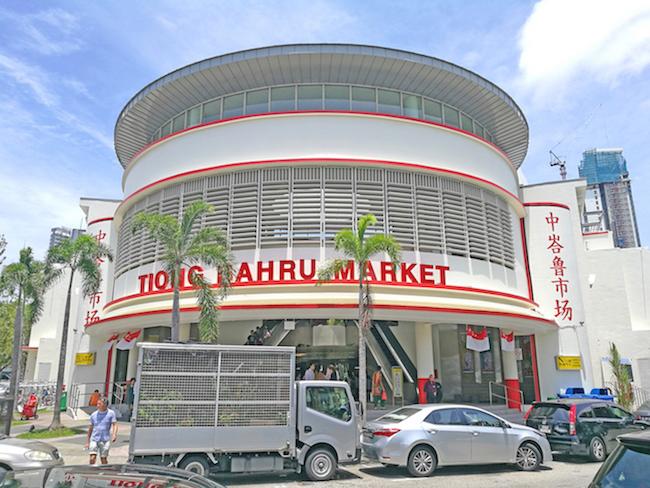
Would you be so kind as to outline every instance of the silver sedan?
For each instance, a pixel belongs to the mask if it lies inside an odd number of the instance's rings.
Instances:
[[[522,425],[512,424],[482,409],[465,405],[437,404],[433,405],[416,405],[400,408],[366,424],[363,430],[362,446],[365,456],[387,465],[406,466],[412,476],[430,476],[438,466],[473,464],[512,463],[525,472],[535,470],[542,464],[552,460],[551,448],[545,436],[535,429]]]

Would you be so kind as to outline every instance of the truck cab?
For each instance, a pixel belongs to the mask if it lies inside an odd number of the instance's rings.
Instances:
[[[303,467],[311,479],[327,478],[330,465],[350,463],[360,460],[360,433],[358,425],[358,418],[353,397],[349,385],[341,381],[300,381],[296,383],[298,407],[297,414],[298,441],[297,445],[299,450],[298,461]]]

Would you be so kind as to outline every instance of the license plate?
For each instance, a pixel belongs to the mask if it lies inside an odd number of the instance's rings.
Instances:
[[[543,433],[551,433],[552,431],[551,427],[547,425],[541,425],[539,430]]]

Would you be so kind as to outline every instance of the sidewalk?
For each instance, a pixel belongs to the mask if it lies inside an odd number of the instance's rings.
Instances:
[[[56,447],[60,452],[64,460],[67,465],[84,464],[88,464],[89,458],[89,454],[84,448],[86,442],[87,430],[89,423],[88,419],[73,420],[67,415],[62,413],[61,421],[64,426],[84,429],[84,433],[68,437],[48,439],[43,439],[43,441]],[[126,422],[118,422],[118,439],[110,449],[109,460],[110,463],[126,463],[128,456],[128,451],[130,432],[130,423]],[[22,425],[12,426],[11,435],[16,436],[21,433],[29,431],[31,426],[34,425],[35,429],[44,429],[50,426],[52,418],[52,412],[45,412],[40,414],[38,419]]]

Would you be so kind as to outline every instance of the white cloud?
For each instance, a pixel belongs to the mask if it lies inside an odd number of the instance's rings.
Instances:
[[[521,52],[519,61],[520,79],[524,86],[537,92],[552,93],[562,88],[570,81],[580,78],[607,83],[616,83],[624,75],[638,73],[650,64],[650,2],[646,0],[539,0],[522,28],[519,43]]]

